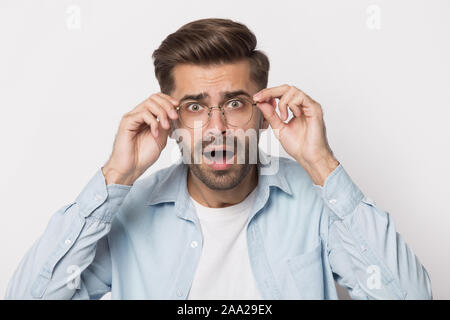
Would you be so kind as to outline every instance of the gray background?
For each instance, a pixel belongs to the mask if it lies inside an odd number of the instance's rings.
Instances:
[[[7,283],[22,257],[44,230],[51,215],[64,204],[72,202],[95,172],[108,158],[121,116],[159,89],[153,70],[151,53],[167,35],[189,21],[209,17],[224,17],[245,23],[257,35],[259,46],[271,59],[269,86],[292,84],[305,91],[323,106],[329,141],[336,156],[363,192],[393,216],[397,229],[411,246],[430,274],[435,299],[450,299],[450,282],[447,275],[450,265],[449,153],[450,79],[450,1],[332,1],[105,1],[0,1],[0,122],[1,170],[0,188],[2,222],[0,226],[0,297],[4,297]],[[178,152],[171,140],[157,163],[145,175],[170,164]]]

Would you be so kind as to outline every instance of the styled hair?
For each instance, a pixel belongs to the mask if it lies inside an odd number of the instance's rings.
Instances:
[[[154,63],[154,68],[155,74],[160,86],[161,92],[170,95],[174,88],[173,70],[176,65],[185,63],[206,66],[227,63],[231,63],[246,59],[250,62],[250,78],[257,86],[259,90],[267,87],[268,79],[268,74],[270,66],[269,60],[265,53],[259,50],[255,50],[257,43],[255,35],[243,24],[227,19],[213,18],[197,20],[186,24],[181,27],[175,32],[167,36],[162,42],[158,49],[153,52],[152,56]]]

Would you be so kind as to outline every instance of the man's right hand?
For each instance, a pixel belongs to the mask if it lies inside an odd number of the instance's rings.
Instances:
[[[178,116],[174,106],[178,105],[178,101],[174,98],[159,92],[152,95],[132,110],[124,115],[121,120],[115,139],[112,153],[108,161],[102,169],[107,184],[113,184],[132,185],[159,157],[161,152],[166,145],[168,136],[171,130],[171,126],[170,119],[175,120]]]

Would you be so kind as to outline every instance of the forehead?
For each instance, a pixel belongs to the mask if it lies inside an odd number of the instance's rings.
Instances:
[[[172,94],[173,98],[179,99],[186,94],[197,94],[203,92],[208,93],[213,99],[220,97],[221,92],[226,91],[244,90],[250,93],[256,89],[250,79],[250,66],[248,60],[244,60],[237,62],[218,65],[204,66],[189,64],[177,64],[173,70],[174,84],[174,91]]]

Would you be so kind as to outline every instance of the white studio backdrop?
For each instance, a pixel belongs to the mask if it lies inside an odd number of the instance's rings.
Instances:
[[[150,1],[62,0],[34,1],[0,0],[0,135],[1,157],[0,197],[2,206],[0,230],[0,298],[4,297],[8,281],[23,256],[44,230],[52,214],[65,204],[72,202],[92,176],[108,158],[121,116],[159,89],[153,70],[151,55],[165,37],[187,22],[206,17],[229,18],[246,24],[258,37],[258,48],[267,53],[271,61],[269,87],[286,83],[297,86],[319,102],[323,106],[329,142],[336,156],[363,192],[392,215],[399,231],[429,271],[435,299],[450,299],[450,281],[447,275],[450,268],[449,146],[450,94],[450,0],[391,1],[382,0],[322,1]],[[160,159],[145,175],[170,164],[176,152],[176,144],[170,140]],[[261,143],[264,148],[269,131]]]

